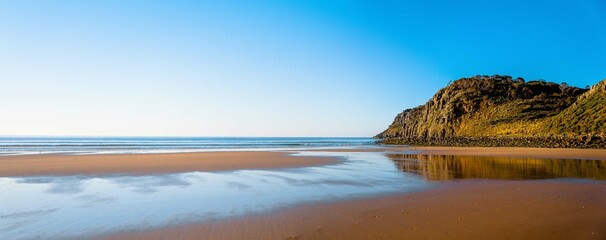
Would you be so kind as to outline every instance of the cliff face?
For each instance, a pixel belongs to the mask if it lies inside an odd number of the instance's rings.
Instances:
[[[408,144],[430,142],[445,142],[444,139],[479,138],[523,138],[564,134],[575,135],[591,134],[595,135],[604,134],[606,122],[606,80],[595,86],[589,91],[571,86],[541,81],[525,82],[522,78],[512,79],[510,76],[478,76],[460,79],[440,90],[424,105],[404,111],[396,116],[392,124],[383,132],[375,136],[386,142]]]

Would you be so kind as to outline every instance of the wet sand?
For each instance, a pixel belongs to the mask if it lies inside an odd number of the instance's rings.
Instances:
[[[427,155],[453,155],[476,156],[520,157],[537,158],[575,159],[598,160],[606,160],[606,149],[583,149],[561,148],[530,148],[508,147],[417,147],[387,146],[383,148],[355,149],[312,150],[315,151],[340,152],[382,152],[387,151],[391,152],[398,151],[409,151],[412,153]]]
[[[526,181],[472,180],[456,180],[437,183],[434,189],[413,193],[369,197],[345,201],[312,203],[281,209],[267,213],[213,222],[195,222],[150,229],[121,232],[99,237],[103,239],[606,239],[606,181],[576,180],[540,180]],[[0,176],[87,174],[117,173],[138,174],[176,172],[295,167],[336,163],[340,160],[336,158],[290,156],[286,153],[272,152],[217,152],[203,153],[68,156],[54,155],[0,156]],[[606,150],[507,148],[462,148],[416,147],[412,148],[389,148],[382,151],[419,151],[414,154],[524,157],[574,159],[606,159]]]
[[[164,239],[168,238],[189,239],[397,239],[606,239],[606,181],[534,180],[528,181],[464,180],[438,183],[435,189],[413,193],[375,197],[328,203],[315,203],[279,210],[268,214],[215,222],[207,222],[173,226],[145,231],[123,232],[102,237],[102,239]],[[352,151],[415,151],[419,154],[550,158],[567,159],[606,159],[606,150],[507,148],[462,148],[440,147],[417,147],[413,148],[392,148],[363,150],[357,149]]]
[[[289,168],[324,165],[338,163],[340,159],[331,157],[310,157],[292,156],[288,153],[280,152],[211,152],[156,154],[114,154],[80,155],[40,154],[11,156],[0,156],[0,177],[47,175],[73,175],[96,174],[133,174],[137,175],[159,173],[173,173],[199,171],[219,171],[249,169],[264,169]]]
[[[519,157],[546,158],[571,159],[602,160],[606,160],[606,149],[582,149],[560,148],[525,148],[503,147],[414,147],[409,150],[418,151],[423,154],[434,155],[462,155],[485,156]]]
[[[168,227],[153,230],[124,232],[101,237],[101,239],[606,239],[606,182],[577,182],[557,180],[523,181],[513,181],[467,180],[450,182],[428,191],[339,202],[312,204],[281,210],[265,215],[258,215],[218,222],[209,222]]]

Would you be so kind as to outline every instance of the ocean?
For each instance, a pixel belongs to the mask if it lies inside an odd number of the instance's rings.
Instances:
[[[371,147],[376,146],[374,139],[359,137],[0,137],[0,155],[51,153],[89,154],[132,153],[161,153],[184,152],[217,151],[284,150],[320,149],[343,148]]]

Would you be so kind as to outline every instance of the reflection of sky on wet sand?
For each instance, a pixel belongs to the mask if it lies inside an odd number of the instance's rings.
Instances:
[[[428,186],[420,177],[396,171],[392,162],[381,153],[300,153],[307,155],[322,155],[347,156],[347,160],[340,164],[325,166],[278,170],[247,170],[223,172],[196,172],[177,174],[138,176],[83,176],[0,178],[0,239],[60,238],[86,236],[125,229],[137,229],[196,221],[213,220],[266,211],[306,202],[329,200],[374,194],[411,191]]]
[[[298,154],[344,157],[344,161],[338,164],[325,166],[274,170],[248,170],[217,172],[199,172],[138,176],[79,176],[0,178],[0,239],[53,239],[77,238],[121,230],[146,228],[198,221],[212,221],[287,207],[291,205],[319,201],[344,199],[361,196],[418,190],[430,186],[428,181],[465,178],[515,179],[560,178],[575,178],[606,179],[606,161],[563,160],[545,159],[460,156],[436,156],[413,154],[370,152],[347,153],[341,152],[304,152]]]

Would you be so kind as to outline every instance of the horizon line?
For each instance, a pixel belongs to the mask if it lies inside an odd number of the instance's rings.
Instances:
[[[190,135],[168,135],[164,136],[158,135],[0,135],[0,138],[15,137],[72,137],[76,138],[95,137],[101,138],[124,137],[128,137],[135,138],[133,137],[148,138],[159,138],[163,137],[168,138],[374,138],[371,136],[238,136],[234,135],[218,136],[212,136]]]

